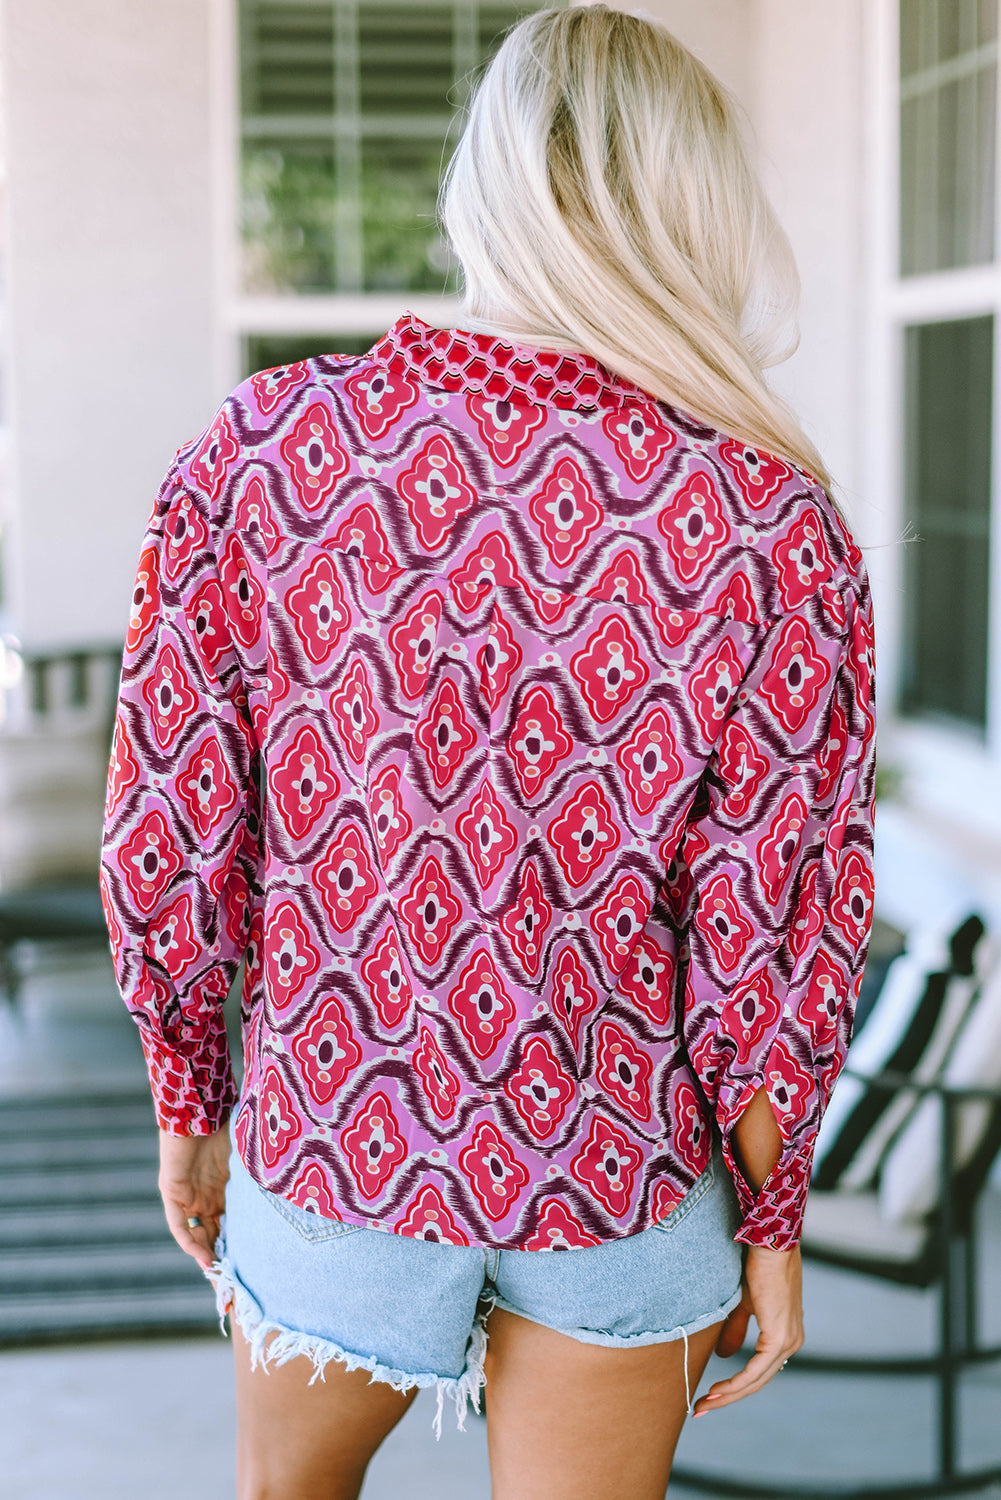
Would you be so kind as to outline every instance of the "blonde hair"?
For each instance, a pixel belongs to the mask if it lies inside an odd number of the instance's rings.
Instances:
[[[794,414],[766,383],[763,370],[794,352],[798,280],[792,252],[750,163],[734,100],[712,74],[658,22],[597,4],[532,13],[510,31],[476,89],[465,130],[443,181],[441,215],[463,272],[469,325],[522,342],[584,352],[656,398],[735,438],[788,460],[830,489],[830,477]]]

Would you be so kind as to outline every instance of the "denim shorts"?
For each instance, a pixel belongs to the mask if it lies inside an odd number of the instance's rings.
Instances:
[[[434,1243],[323,1218],[257,1186],[234,1149],[214,1269],[210,1271],[221,1317],[229,1312],[250,1344],[253,1365],[281,1364],[301,1354],[312,1360],[314,1381],[332,1359],[401,1390],[435,1385],[439,1399],[435,1427],[440,1435],[443,1397],[454,1399],[460,1428],[470,1399],[478,1412],[488,1313],[496,1306],[586,1343],[623,1349],[684,1338],[687,1382],[687,1337],[723,1319],[739,1301],[743,1253],[733,1238],[741,1220],[734,1187],[717,1145],[706,1171],[664,1219],[643,1232],[594,1247],[559,1252],[499,1250]]]

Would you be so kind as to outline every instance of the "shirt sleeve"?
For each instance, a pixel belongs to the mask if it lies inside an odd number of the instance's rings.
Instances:
[[[784,1250],[799,1241],[819,1121],[846,1055],[872,920],[872,848],[874,740],[871,610],[865,577],[839,589],[828,582],[798,609],[771,622],[725,723],[669,877],[676,912],[684,918],[684,1033],[692,1066],[717,1119],[743,1217],[737,1241]],[[760,1087],[765,1086],[784,1140],[780,1159],[755,1198],[732,1156],[732,1131],[743,1110]]]
[[[236,580],[219,567],[206,500],[185,486],[175,468],[161,486],[143,542],[126,641],[108,784],[102,857],[101,888],[119,988],[139,1028],[160,1128],[179,1135],[208,1135],[225,1123],[236,1098],[222,1008],[245,949],[259,862],[258,755],[228,606],[235,586],[255,600],[260,589],[241,554],[242,575]],[[239,622],[247,640],[247,611]]]

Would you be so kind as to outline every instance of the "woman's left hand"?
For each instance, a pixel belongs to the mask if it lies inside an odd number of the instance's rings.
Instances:
[[[204,1270],[210,1268],[215,1260],[214,1248],[225,1203],[225,1189],[229,1176],[230,1138],[228,1124],[210,1136],[178,1136],[160,1130],[160,1168],[158,1184],[169,1229],[182,1250],[193,1257]],[[198,1227],[188,1227],[188,1217],[197,1217],[202,1221]]]
[[[743,1368],[731,1378],[715,1383],[694,1407],[694,1416],[701,1416],[755,1393],[768,1383],[803,1343],[802,1268],[799,1246],[785,1252],[754,1246],[747,1249],[744,1271],[742,1299],[723,1324],[715,1351],[721,1357],[730,1357],[741,1348],[752,1314],[758,1323],[759,1333],[754,1353]]]

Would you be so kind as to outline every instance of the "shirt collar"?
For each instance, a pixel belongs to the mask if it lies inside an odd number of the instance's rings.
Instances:
[[[566,408],[618,407],[630,400],[650,400],[633,383],[614,374],[589,355],[511,345],[496,335],[463,329],[434,329],[411,312],[405,312],[371,351],[372,356],[438,388],[482,395],[499,400],[520,400]]]

